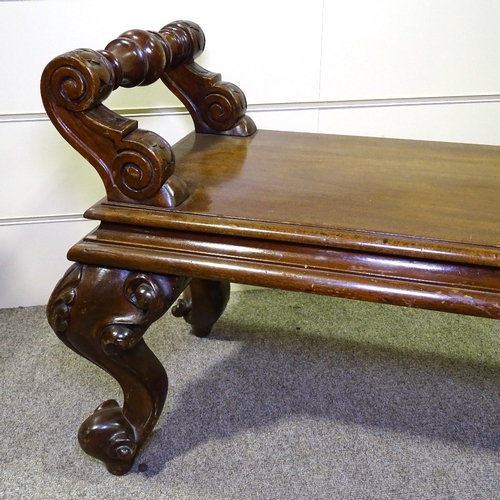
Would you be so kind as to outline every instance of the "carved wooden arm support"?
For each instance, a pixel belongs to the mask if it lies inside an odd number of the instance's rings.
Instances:
[[[253,134],[256,129],[252,120],[245,116],[246,100],[242,91],[234,85],[221,81],[220,75],[207,71],[193,61],[204,50],[205,38],[200,27],[191,22],[179,21],[167,25],[158,32],[139,30],[127,31],[108,44],[104,50],[78,49],[56,57],[46,66],[41,79],[42,100],[49,117],[64,138],[95,167],[104,183],[108,200],[113,201],[144,204],[170,208],[178,205],[189,196],[184,182],[174,175],[175,159],[169,143],[153,132],[139,129],[137,122],[114,113],[101,103],[117,88],[151,84],[160,78],[184,104],[192,116],[196,132],[245,136]]]

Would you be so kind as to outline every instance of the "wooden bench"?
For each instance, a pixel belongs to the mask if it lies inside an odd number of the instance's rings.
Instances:
[[[167,393],[166,371],[142,339],[147,328],[172,306],[173,315],[185,317],[197,336],[207,335],[224,310],[229,297],[230,282],[330,295],[495,318],[500,317],[500,147],[256,130],[253,120],[246,116],[246,101],[240,89],[194,63],[206,43],[202,30],[192,22],[174,22],[157,32],[135,30],[124,33],[101,51],[81,49],[57,57],[46,66],[41,83],[43,102],[50,118],[63,137],[93,165],[104,182],[107,197],[85,212],[88,218],[100,221],[99,227],[68,251],[73,265],[57,285],[47,307],[49,323],[63,342],[117,379],[124,392],[123,408],[114,400],[104,402],[81,426],[78,439],[85,452],[102,460],[112,474],[126,474],[161,413]],[[117,115],[101,104],[115,88],[149,84],[160,79],[188,108],[196,130],[172,147],[158,135],[138,128],[137,122]]]

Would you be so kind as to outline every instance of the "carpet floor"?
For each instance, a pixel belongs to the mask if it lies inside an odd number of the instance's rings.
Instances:
[[[166,368],[170,385],[166,406],[152,436],[140,452],[131,473],[120,477],[111,476],[100,462],[85,455],[75,439],[78,426],[102,401],[112,398],[123,401],[117,382],[64,346],[48,327],[43,306],[0,310],[0,337],[3,347],[0,353],[1,386],[0,499],[187,499],[191,500],[260,499],[500,499],[500,321],[271,290],[246,290],[233,293],[227,309],[209,337],[202,339],[190,336],[188,325],[168,313],[150,328],[144,338]]]

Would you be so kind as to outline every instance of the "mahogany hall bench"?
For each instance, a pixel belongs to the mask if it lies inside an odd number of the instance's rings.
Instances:
[[[47,307],[48,320],[58,336],[67,346],[99,366],[117,380],[124,392],[123,408],[115,400],[105,401],[82,425],[78,433],[80,445],[89,454],[102,460],[112,474],[124,474],[131,468],[134,458],[160,416],[167,393],[166,370],[141,338],[149,326],[171,307],[174,315],[184,317],[198,337],[207,335],[226,307],[231,282],[496,318],[500,318],[500,147],[258,130],[247,115],[243,91],[193,62],[206,44],[202,30],[194,23],[179,20],[156,32],[134,30],[124,33],[102,50],[79,49],[57,57],[46,66],[41,81],[42,98],[49,117],[64,138],[95,167],[105,186],[107,197],[85,212],[87,218],[100,221],[99,227],[70,249],[68,256],[74,263],[55,288]],[[194,122],[194,131],[172,147],[157,134],[138,128],[137,122],[114,113],[102,104],[115,88],[149,84],[160,79],[186,106]]]

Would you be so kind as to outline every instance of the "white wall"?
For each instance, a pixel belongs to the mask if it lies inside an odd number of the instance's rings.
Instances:
[[[81,213],[105,194],[97,173],[66,144],[46,118],[39,96],[39,78],[46,63],[58,54],[80,47],[99,49],[128,28],[158,29],[177,18],[198,22],[206,34],[207,47],[199,63],[240,86],[246,92],[250,114],[260,128],[495,144],[500,144],[500,72],[497,60],[500,49],[500,3],[487,0],[314,0],[292,3],[255,0],[244,5],[231,1],[184,0],[180,2],[63,1],[47,0],[43,1],[0,1],[0,31],[2,35],[0,94],[0,144],[2,181],[0,185],[0,308],[44,304],[58,279],[69,265],[64,256],[69,247],[93,228],[95,223],[83,220]],[[106,105],[129,114],[145,108],[139,119],[142,128],[152,128],[173,144],[192,128],[189,117],[179,112],[179,102],[159,83],[140,89],[119,89],[108,100]]]

